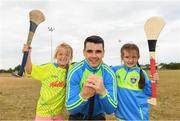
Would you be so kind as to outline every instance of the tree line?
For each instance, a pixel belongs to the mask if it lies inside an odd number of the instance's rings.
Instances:
[[[171,63],[167,64],[165,63],[161,63],[157,65],[157,69],[163,69],[176,70],[180,69],[180,63]],[[2,69],[0,69],[0,73],[11,73],[17,71],[18,73],[20,69],[20,65],[17,65],[17,66],[12,69],[13,68],[6,69],[8,70]],[[148,64],[144,65],[141,65],[142,68],[145,69],[149,70],[150,69],[150,65]]]
[[[168,64],[164,63],[161,63],[156,65],[156,68],[161,70],[165,69],[172,70],[176,70],[180,69],[180,63],[172,63],[174,62]],[[150,64],[145,64],[147,65],[142,65],[141,67],[146,70],[149,70],[150,68]]]

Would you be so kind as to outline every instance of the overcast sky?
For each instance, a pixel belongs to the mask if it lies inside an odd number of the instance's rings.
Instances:
[[[14,68],[16,65],[21,64],[22,58],[22,54],[21,49],[26,42],[29,29],[29,12],[34,9],[39,9],[44,13],[46,20],[38,26],[32,42],[32,62],[37,65],[45,63],[51,62],[51,33],[48,29],[48,27],[52,27],[56,29],[52,33],[52,45],[53,52],[58,44],[62,42],[66,42],[72,46],[74,50],[74,56],[73,61],[77,62],[83,59],[83,43],[86,37],[93,35],[100,35],[105,41],[105,53],[104,62],[110,65],[120,64],[120,55],[119,51],[122,45],[129,42],[137,44],[139,46],[141,55],[140,60],[140,64],[149,64],[149,54],[147,42],[144,30],[144,24],[147,19],[153,16],[160,16],[165,20],[166,24],[159,37],[157,42],[156,55],[156,61],[159,63],[180,62],[180,0],[108,0],[0,0],[0,69],[7,69],[11,67]]]

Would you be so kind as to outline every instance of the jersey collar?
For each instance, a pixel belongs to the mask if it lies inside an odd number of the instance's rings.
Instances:
[[[87,60],[85,60],[86,65],[88,70],[93,71],[91,72],[96,72],[100,69],[102,64],[101,64],[96,68],[94,68],[90,66]]]

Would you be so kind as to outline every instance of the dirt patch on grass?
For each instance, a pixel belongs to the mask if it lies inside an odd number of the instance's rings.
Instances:
[[[35,116],[35,111],[36,105],[39,95],[40,86],[40,82],[26,77],[21,78],[13,77],[12,76],[7,74],[5,75],[0,74],[0,120],[33,120]],[[172,71],[167,70],[165,71],[159,71],[160,80],[159,81],[157,87],[157,93],[158,99],[157,97],[158,105],[155,107],[151,107],[150,114],[150,119],[153,120],[180,120],[180,70]],[[115,116],[111,115],[106,117],[109,120],[115,120]],[[66,111],[65,110],[63,116],[64,114],[65,119],[67,119],[67,115],[68,115]]]

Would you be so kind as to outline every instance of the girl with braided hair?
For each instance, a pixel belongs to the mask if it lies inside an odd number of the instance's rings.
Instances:
[[[121,57],[124,64],[120,66],[116,66],[112,68],[116,75],[117,81],[117,94],[118,104],[117,108],[115,112],[115,116],[120,120],[148,120],[149,118],[149,109],[148,98],[152,95],[151,86],[151,81],[144,70],[142,70],[138,62],[140,56],[139,49],[137,45],[128,43],[129,44],[124,44],[121,49]],[[157,73],[150,78],[154,78],[156,81],[159,78]]]

